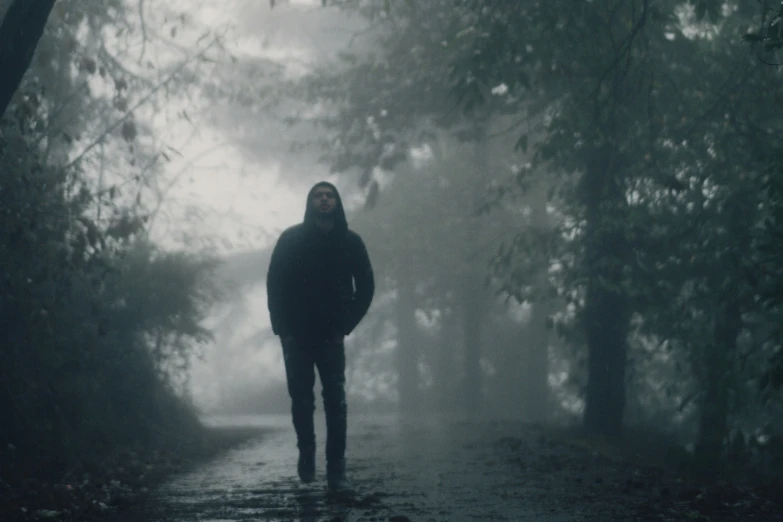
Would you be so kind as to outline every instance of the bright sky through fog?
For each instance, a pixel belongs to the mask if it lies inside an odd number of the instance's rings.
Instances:
[[[205,123],[211,116],[209,110],[220,111],[220,106],[202,108],[193,124],[183,120],[173,121],[162,116],[157,117],[156,129],[162,137],[182,154],[166,167],[170,176],[182,172],[178,182],[171,189],[165,211],[171,220],[155,226],[155,239],[165,244],[176,245],[180,233],[184,230],[195,237],[211,237],[216,239],[219,250],[225,252],[258,248],[273,240],[281,229],[301,219],[307,183],[292,184],[284,181],[293,175],[285,169],[286,157],[292,155],[284,144],[262,163],[258,158],[250,158],[218,130]],[[216,28],[231,27],[226,37],[228,50],[239,57],[263,57],[285,65],[288,76],[298,76],[306,72],[309,65],[331,57],[350,35],[337,10],[322,8],[320,0],[293,0],[279,3],[275,9],[269,9],[269,1],[253,0],[202,0],[200,9],[191,11],[201,25]],[[329,178],[326,166],[313,164],[309,173],[314,178]],[[168,112],[178,112],[177,101],[172,101]],[[257,138],[261,147],[268,136],[260,135]],[[206,211],[206,218],[198,217]],[[256,137],[249,136],[251,143]]]
[[[264,113],[251,111],[237,114],[228,104],[194,106],[193,101],[171,100],[166,112],[155,118],[155,134],[180,152],[166,167],[166,178],[178,177],[167,198],[165,213],[168,218],[155,223],[154,238],[165,245],[180,247],[180,233],[186,232],[197,238],[212,238],[221,253],[260,249],[274,241],[282,229],[303,219],[306,190],[314,179],[329,179],[328,168],[307,157],[292,156],[284,128],[266,121]],[[338,8],[322,8],[320,0],[278,0],[276,8],[270,10],[268,0],[196,0],[198,7],[178,0],[176,5],[187,6],[200,25],[217,29],[231,27],[225,38],[228,50],[242,61],[263,58],[284,64],[287,77],[302,76],[312,64],[331,59],[353,34]],[[278,344],[275,340],[264,342],[258,340],[258,334],[269,326],[263,284],[231,303],[235,308],[218,308],[206,326],[214,328],[215,342],[207,346],[201,360],[195,361],[190,380],[196,404],[208,407],[230,386],[239,384],[243,386],[280,381],[283,375]],[[251,133],[242,144],[213,124],[217,117],[233,125],[235,116],[242,119]],[[352,198],[349,187],[343,187],[346,204],[350,206]],[[171,117],[184,109],[192,116],[188,119]],[[250,124],[257,115],[258,130]],[[259,273],[265,274],[266,266],[258,266]]]

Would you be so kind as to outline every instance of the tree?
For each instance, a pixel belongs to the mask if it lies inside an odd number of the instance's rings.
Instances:
[[[490,7],[481,2],[467,2],[475,16],[471,31],[464,33],[479,60],[466,53],[453,58],[454,91],[459,96],[480,104],[482,95],[473,85],[479,77],[493,85],[505,85],[513,99],[547,92],[551,114],[545,137],[538,146],[538,159],[550,162],[566,172],[581,171],[581,178],[572,195],[583,253],[581,268],[585,281],[585,298],[582,315],[588,350],[588,377],[584,423],[589,431],[615,435],[621,432],[624,407],[626,342],[631,312],[623,267],[629,262],[630,248],[623,229],[627,212],[625,185],[632,162],[622,144],[622,136],[635,135],[634,124],[640,121],[640,107],[644,107],[643,86],[649,85],[651,65],[649,55],[634,61],[636,47],[643,40],[649,45],[662,45],[664,35],[645,32],[651,23],[647,3],[628,2],[617,9],[589,4],[578,8],[539,3],[494,4]],[[562,45],[543,45],[539,39],[548,34],[557,36]],[[514,32],[511,27],[528,26],[526,32]],[[578,90],[571,87],[577,81],[581,82]]]
[[[700,29],[698,20],[707,15],[716,22],[721,14],[716,2],[695,2],[695,12],[689,13],[682,3],[622,2],[614,6],[588,4],[578,7],[551,4],[467,2],[474,14],[470,28],[461,32],[468,52],[452,54],[456,95],[481,103],[490,87],[501,84],[511,97],[521,98],[546,93],[549,116],[545,138],[537,145],[537,159],[566,172],[579,173],[579,182],[568,190],[568,212],[576,223],[572,232],[581,256],[573,282],[585,289],[581,309],[588,354],[584,427],[593,432],[617,436],[622,428],[625,397],[627,338],[634,313],[640,312],[639,276],[633,259],[647,248],[641,240],[650,208],[634,204],[640,182],[653,186],[658,193],[677,189],[681,168],[703,168],[699,163],[710,163],[716,146],[715,131],[706,130],[725,110],[734,115],[736,99],[725,96],[748,81],[748,69],[717,53],[709,71],[691,58],[714,52],[700,34],[714,34],[706,28],[694,38],[683,33]],[[709,413],[725,390],[714,386],[725,376],[727,362],[739,333],[733,293],[719,290],[721,283],[735,279],[723,273],[709,286],[711,295],[721,300],[721,317],[715,317],[711,348],[699,362],[710,376],[704,379],[703,426],[719,425],[725,413]],[[693,88],[706,73],[721,87],[706,94],[701,88]],[[680,85],[677,104],[667,103],[666,94],[673,85]],[[703,148],[694,146],[705,131],[710,134]],[[752,198],[743,214],[754,216]],[[711,438],[711,430],[702,429],[703,437]],[[688,160],[674,155],[688,153]],[[731,331],[718,330],[733,324]],[[554,37],[555,45],[544,45]],[[485,89],[476,88],[484,80]],[[527,143],[527,134],[519,142]]]
[[[199,425],[195,414],[182,398],[182,373],[210,334],[200,324],[217,293],[210,280],[214,264],[212,259],[163,251],[149,242],[145,232],[146,216],[136,193],[122,195],[122,188],[143,186],[151,167],[136,162],[148,152],[134,138],[147,132],[137,111],[161,89],[139,93],[135,87],[151,82],[149,77],[131,77],[109,43],[104,40],[123,19],[125,2],[82,2],[77,9],[52,9],[51,30],[43,33],[31,64],[0,123],[0,195],[3,217],[0,229],[0,260],[5,268],[0,295],[1,340],[5,362],[0,371],[0,412],[4,417],[3,442],[20,449],[16,456],[6,451],[0,459],[0,473],[15,492],[26,479],[58,480],[67,472],[78,474],[118,449],[136,447],[145,451],[197,432]],[[24,9],[47,6],[48,2],[14,2],[6,15],[35,14]],[[119,184],[110,174],[112,166],[131,181]],[[86,88],[88,78],[108,88],[95,92]],[[29,27],[2,26],[25,31],[26,39],[33,35]]]
[[[56,0],[44,0],[32,2],[23,0],[13,0],[7,10],[0,26],[0,69],[3,73],[3,80],[0,84],[0,118],[2,118],[32,61],[34,53]]]
[[[521,275],[504,287],[510,295],[528,293],[530,250],[554,260],[560,271],[552,280],[569,316],[573,310],[579,318],[572,342],[588,349],[572,354],[575,361],[585,360],[584,427],[592,433],[616,437],[622,432],[629,379],[629,359],[637,364],[640,349],[670,366],[656,384],[673,391],[672,402],[698,406],[698,453],[703,460],[717,459],[731,430],[748,430],[749,420],[740,426],[738,412],[754,401],[748,382],[779,383],[779,343],[762,339],[780,313],[779,300],[772,299],[778,257],[772,254],[779,208],[770,167],[778,169],[779,125],[774,97],[764,80],[775,81],[776,69],[752,64],[737,46],[756,8],[708,0],[660,2],[629,0],[610,5],[590,2],[575,7],[569,2],[493,2],[467,0],[458,2],[398,3],[383,16],[378,2],[364,3],[379,43],[366,55],[346,57],[345,69],[335,69],[313,80],[312,99],[332,110],[324,121],[331,133],[327,158],[339,172],[357,168],[371,204],[393,195],[388,188],[377,197],[382,174],[396,169],[411,148],[433,143],[433,129],[452,131],[464,140],[476,142],[482,119],[501,115],[516,119],[517,149],[532,149],[533,162],[519,178],[549,176],[547,200],[555,202],[562,221],[558,238],[545,245],[523,240],[497,256]],[[512,183],[497,190],[510,203]],[[464,111],[454,112],[448,102],[458,103]],[[635,408],[646,401],[634,396]],[[766,296],[767,310],[757,303]]]

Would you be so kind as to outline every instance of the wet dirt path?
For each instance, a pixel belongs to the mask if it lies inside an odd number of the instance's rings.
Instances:
[[[628,503],[614,497],[614,490],[592,478],[591,473],[602,474],[588,455],[552,442],[535,429],[510,422],[480,422],[429,420],[401,423],[395,416],[350,418],[348,449],[348,472],[352,491],[333,495],[325,489],[323,451],[319,453],[317,482],[307,486],[300,484],[295,472],[296,452],[293,430],[286,416],[264,419],[263,424],[270,428],[261,440],[253,441],[159,488],[145,503],[117,519],[136,522],[189,521],[220,522],[253,520],[260,521],[491,521],[539,520],[543,521],[634,520]],[[318,433],[320,451],[324,439],[322,431]]]

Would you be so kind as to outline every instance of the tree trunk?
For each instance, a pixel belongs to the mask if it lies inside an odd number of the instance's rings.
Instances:
[[[42,35],[49,16],[56,0],[13,0],[7,11],[0,27],[0,119],[4,115],[32,60],[35,50]]]
[[[714,330],[714,338],[711,346],[703,350],[702,365],[704,370],[703,391],[700,412],[699,434],[695,450],[695,461],[704,471],[714,468],[721,459],[724,441],[728,433],[729,399],[730,383],[732,379],[732,368],[737,346],[737,340],[742,327],[741,310],[738,301],[734,299],[722,307],[715,319]]]
[[[512,323],[507,326],[501,326],[494,335],[487,335],[487,343],[493,343],[492,347],[497,354],[493,361],[496,371],[493,379],[492,412],[503,418],[522,419],[527,410],[524,404],[524,395],[527,391],[523,380],[527,375],[527,361],[531,343],[529,332],[529,325],[523,325]],[[491,390],[488,385],[487,391]]]
[[[627,351],[627,335],[630,316],[627,309],[628,301],[622,293],[606,289],[605,284],[597,282],[598,276],[590,279],[584,317],[588,348],[588,379],[584,419],[584,424],[587,432],[614,437],[619,436],[622,432],[625,397],[625,375]]]
[[[479,412],[483,402],[483,389],[480,363],[482,351],[481,346],[482,306],[484,302],[481,270],[485,267],[481,263],[476,261],[475,255],[471,251],[477,244],[476,240],[481,234],[481,224],[478,209],[481,202],[476,192],[472,191],[470,204],[467,208],[466,223],[463,232],[465,236],[465,245],[468,245],[462,276],[461,302],[463,314],[462,323],[463,327],[464,355],[463,405],[468,415]],[[474,155],[476,176],[485,176],[489,169],[488,144],[486,133],[486,120],[479,118],[475,123],[476,141],[474,147]]]
[[[434,381],[435,403],[439,412],[452,412],[456,397],[452,394],[454,390],[455,358],[457,344],[457,330],[458,324],[453,316],[453,312],[444,313],[442,320],[439,341],[438,353],[434,367]]]
[[[620,168],[616,150],[610,144],[593,150],[587,161],[582,190],[586,213],[585,263],[588,277],[586,299],[583,316],[588,349],[588,377],[583,427],[590,433],[613,437],[619,436],[622,432],[625,403],[625,376],[627,352],[627,336],[631,316],[629,299],[624,286],[624,268],[628,261],[628,247],[623,228],[625,224],[623,216],[627,210],[624,191],[617,174]]]
[[[417,411],[420,403],[418,363],[419,365],[419,352],[417,344],[417,337],[415,315],[416,304],[415,297],[415,288],[413,282],[407,276],[403,275],[398,282],[397,311],[397,345],[396,356],[398,380],[399,410],[404,413],[412,413]]]
[[[544,247],[538,258],[537,291],[538,297],[533,306],[529,332],[529,343],[527,347],[523,381],[522,412],[525,419],[534,422],[544,421],[548,415],[549,403],[549,372],[548,349],[549,344],[548,321],[550,310],[549,262],[550,254],[549,249]],[[543,246],[549,244],[551,229],[547,212],[548,192],[549,184],[542,180],[536,184],[531,195],[532,225],[533,232],[541,240],[537,243]]]
[[[480,362],[482,352],[481,347],[482,312],[483,296],[481,281],[474,276],[468,276],[464,283],[462,299],[464,355],[463,403],[466,413],[473,414],[480,411],[483,401],[482,393],[483,389]]]
[[[530,332],[523,376],[522,412],[524,420],[532,422],[540,422],[545,421],[549,414],[549,372],[548,349],[549,339],[547,322],[549,313],[548,301],[544,300],[534,304],[529,331]]]

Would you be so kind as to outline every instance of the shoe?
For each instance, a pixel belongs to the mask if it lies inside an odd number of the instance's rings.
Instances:
[[[327,485],[330,490],[345,490],[347,487],[345,460],[343,459],[334,462],[329,462],[327,465]]]
[[[300,449],[297,467],[298,474],[301,481],[306,484],[312,483],[315,478],[315,449],[306,449],[302,450]]]

